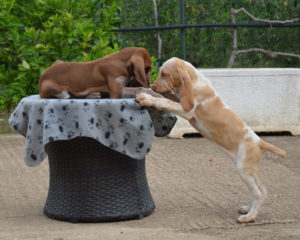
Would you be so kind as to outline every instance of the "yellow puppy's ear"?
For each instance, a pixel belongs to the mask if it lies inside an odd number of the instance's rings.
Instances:
[[[180,69],[178,69],[178,72],[179,78],[181,82],[181,87],[180,91],[181,97],[181,104],[183,108],[186,112],[190,111],[194,106],[194,98],[192,88],[192,83],[190,78],[187,72],[183,71]]]

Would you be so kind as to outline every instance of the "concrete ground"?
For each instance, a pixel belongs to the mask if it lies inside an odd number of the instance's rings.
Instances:
[[[23,154],[26,140],[21,136],[15,135],[0,135],[0,239],[41,239],[45,240],[114,239],[156,239],[255,239],[300,239],[300,137],[286,136],[277,136],[261,137],[269,142],[286,150],[288,154],[286,160],[266,152],[262,157],[260,165],[260,178],[267,188],[269,195],[255,223],[247,224],[239,224],[235,221],[239,215],[237,211],[239,206],[249,203],[250,197],[247,187],[240,179],[231,160],[213,144],[200,137],[178,139],[156,138],[152,149],[147,158],[147,174],[150,187],[156,206],[155,213],[141,220],[137,220],[109,223],[85,224],[75,224],[53,220],[43,215],[42,211],[48,191],[48,163],[46,159],[40,166],[33,168],[27,167],[23,161]]]

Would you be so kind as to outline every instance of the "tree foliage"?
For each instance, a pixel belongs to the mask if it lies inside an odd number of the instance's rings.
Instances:
[[[282,20],[296,18],[300,17],[300,0],[221,0],[217,1],[201,0],[185,0],[185,24],[210,23],[230,23],[230,8],[239,8],[243,7],[256,17],[277,20]],[[187,60],[199,67],[226,67],[229,58],[232,50],[232,34],[233,30],[230,28],[198,28],[198,29],[186,29],[186,50]],[[239,49],[254,48],[263,48],[270,51],[289,52],[300,54],[300,27],[296,28],[238,28],[238,37]],[[154,26],[154,18],[152,1],[144,0],[129,0],[123,2],[122,9],[128,9],[121,12],[121,27]],[[299,67],[300,63],[296,58],[286,57],[279,57],[273,60],[267,56],[256,53],[251,53],[243,55],[242,54],[237,57],[234,67]],[[155,37],[156,33],[154,32],[146,32],[120,33],[118,39],[120,46],[137,45],[147,47],[152,55],[157,56],[157,42]],[[160,26],[180,24],[180,16],[179,1],[175,0],[164,1],[162,0],[157,0],[159,24]],[[168,30],[159,32],[162,39],[162,57],[161,62],[173,56],[180,57],[180,30]],[[254,23],[248,16],[241,14],[236,19],[237,23]]]
[[[2,0],[0,3],[0,109],[11,109],[22,97],[37,93],[38,83],[40,76],[45,69],[58,59],[65,61],[87,61],[96,59],[112,53],[119,49],[114,35],[111,31],[114,25],[119,19],[116,13],[119,11],[120,0],[28,0],[24,1],[12,0]]]

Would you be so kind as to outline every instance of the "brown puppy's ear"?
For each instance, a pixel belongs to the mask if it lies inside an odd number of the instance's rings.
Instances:
[[[183,108],[186,112],[190,111],[194,106],[194,98],[192,89],[192,85],[191,80],[187,72],[183,71],[180,69],[178,69],[178,75],[181,82],[180,95],[181,93],[181,104]]]
[[[134,56],[131,59],[131,61],[133,65],[133,70],[135,79],[144,87],[147,88],[151,87],[150,86],[149,81],[148,83],[147,78],[145,72],[145,68],[144,59],[142,57]]]

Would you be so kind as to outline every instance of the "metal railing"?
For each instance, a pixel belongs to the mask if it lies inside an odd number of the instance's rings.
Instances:
[[[180,25],[160,26],[156,27],[156,26],[143,27],[127,28],[122,28],[113,30],[113,31],[120,32],[126,32],[147,31],[160,31],[174,29],[181,29],[181,57],[182,59],[186,59],[185,48],[186,50],[185,43],[185,34],[184,29],[193,28],[235,28],[239,27],[248,28],[273,28],[296,27],[300,27],[300,23],[290,23],[282,24],[278,23],[274,24],[262,23],[221,23],[217,23],[215,24],[184,24]]]
[[[180,0],[180,13],[181,23],[180,25],[158,26],[139,27],[131,28],[121,28],[113,30],[113,31],[120,32],[125,32],[148,31],[161,31],[173,29],[180,29],[181,31],[181,57],[182,59],[186,59],[186,55],[185,34],[185,29],[192,28],[236,28],[240,27],[245,28],[275,28],[296,27],[300,27],[300,23],[284,23],[286,24],[278,23],[217,23],[211,24],[213,23],[195,24],[185,24],[185,19],[184,0]]]

